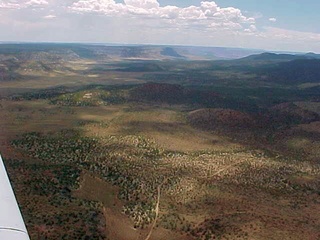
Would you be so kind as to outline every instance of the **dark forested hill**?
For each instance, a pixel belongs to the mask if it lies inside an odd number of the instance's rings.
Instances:
[[[269,81],[275,82],[283,84],[290,84],[313,83],[320,83],[320,59],[297,59],[292,61],[280,63],[274,67],[266,68],[263,70],[257,72],[264,76]]]

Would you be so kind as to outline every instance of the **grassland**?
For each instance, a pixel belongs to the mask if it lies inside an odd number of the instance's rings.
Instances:
[[[103,64],[91,61],[90,62],[68,61],[68,74],[63,72],[45,79],[43,73],[33,79],[29,72],[18,72],[28,79],[1,82],[1,88],[6,94],[1,95],[0,150],[5,160],[31,239],[109,239],[116,240],[155,239],[255,239],[319,239],[320,219],[316,213],[320,211],[320,176],[319,153],[320,145],[317,94],[308,88],[298,91],[299,85],[284,85],[254,80],[256,73],[246,74],[238,70],[234,73],[220,69],[227,66],[212,66],[212,62],[145,62],[126,62]],[[160,73],[164,79],[158,79],[161,84],[149,83],[141,85],[142,82],[154,81]],[[228,84],[233,82],[238,83],[227,89]]]

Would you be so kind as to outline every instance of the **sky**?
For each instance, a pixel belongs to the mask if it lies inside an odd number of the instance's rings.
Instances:
[[[204,46],[236,47],[280,51],[311,52],[320,53],[320,0],[217,0],[213,1],[187,0],[0,0],[0,41],[29,42],[74,42],[97,43],[138,44],[185,45]]]

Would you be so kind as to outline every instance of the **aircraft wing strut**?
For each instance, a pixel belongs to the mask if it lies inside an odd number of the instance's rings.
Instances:
[[[29,236],[26,228],[18,205],[11,185],[3,162],[0,155],[0,240],[29,240]]]

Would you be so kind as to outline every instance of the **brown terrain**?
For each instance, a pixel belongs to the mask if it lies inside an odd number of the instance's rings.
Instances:
[[[112,150],[126,158],[128,153],[137,154],[130,136],[136,135],[154,141],[157,151],[169,151],[168,155],[160,156],[161,164],[154,169],[150,164],[142,165],[157,179],[158,174],[166,175],[176,183],[164,185],[159,202],[159,217],[150,239],[210,239],[214,236],[219,239],[318,239],[319,217],[314,214],[319,208],[318,195],[319,179],[318,170],[313,164],[299,160],[282,160],[282,154],[272,157],[257,149],[248,151],[243,139],[238,142],[228,132],[232,130],[250,131],[254,121],[252,116],[238,111],[225,109],[202,109],[190,112],[186,117],[179,113],[179,106],[150,108],[150,105],[130,105],[128,112],[127,105],[91,107],[69,107],[49,104],[43,100],[15,102],[4,100],[1,103],[3,115],[2,120],[1,151],[8,165],[8,170],[11,176],[31,237],[37,240],[37,236],[58,237],[63,228],[52,220],[50,227],[44,223],[39,223],[46,218],[39,214],[43,211],[50,213],[53,220],[59,216],[58,209],[66,214],[80,213],[75,219],[82,219],[87,208],[93,207],[99,210],[93,221],[76,225],[91,224],[101,221],[101,215],[105,218],[105,226],[101,222],[100,231],[104,228],[106,239],[146,239],[152,227],[152,221],[141,229],[133,218],[128,218],[122,210],[128,202],[118,197],[122,185],[107,183],[101,173],[85,168],[79,176],[78,186],[64,186],[63,180],[60,188],[72,189],[72,195],[65,196],[64,191],[57,193],[70,201],[65,204],[68,211],[52,206],[52,194],[48,195],[31,191],[25,176],[29,176],[31,182],[41,177],[42,181],[47,177],[56,181],[51,169],[32,172],[29,166],[41,166],[52,159],[57,168],[64,167],[54,155],[35,157],[36,145],[30,149],[18,144],[19,148],[13,148],[10,141],[28,132],[41,132],[45,136],[68,128],[79,129],[87,136],[102,139],[100,144],[105,145],[103,138],[110,136],[128,136],[128,140],[123,140],[129,145],[122,150]],[[317,127],[316,122],[296,126],[283,132],[278,142],[308,153],[305,160],[316,160],[319,142],[315,141],[313,148],[308,145],[308,136],[298,142],[296,132],[307,131],[313,126]],[[153,179],[143,172],[135,173],[129,169],[127,174],[136,176],[142,183]],[[195,128],[189,125],[190,118],[192,123],[207,126],[212,133]],[[37,217],[39,224],[30,215],[33,205],[39,210]],[[104,161],[103,158],[87,153],[88,161]],[[78,209],[73,205],[79,201],[88,202]],[[150,188],[154,200],[157,194],[157,186]],[[46,152],[45,139],[37,145]],[[96,153],[103,154],[104,150],[99,147]],[[220,130],[222,126],[227,126],[225,131]],[[87,235],[93,237],[92,233],[88,230]],[[85,205],[92,202],[99,205]],[[68,226],[68,222],[64,220],[63,225]]]
[[[320,133],[319,102],[300,97],[282,96],[272,101],[252,97],[242,98],[234,98],[223,91],[213,89],[214,85],[203,86],[187,86],[165,82],[141,84],[148,79],[140,68],[146,68],[145,72],[164,72],[165,66],[177,67],[177,78],[183,77],[180,67],[186,64],[190,69],[202,64],[178,62],[145,63],[133,62],[148,55],[132,48],[116,50],[126,61],[115,64],[113,58],[107,64],[88,59],[84,60],[70,51],[66,53],[63,61],[55,55],[38,54],[34,56],[27,55],[2,64],[20,65],[1,83],[0,151],[5,163],[31,239],[181,240],[237,239],[252,240],[302,240],[320,240],[320,172]],[[185,80],[195,78],[198,82],[204,71],[201,67],[201,72],[193,73]],[[49,70],[47,64],[56,61]],[[208,73],[209,79],[217,73]],[[38,58],[44,60],[41,65]]]

